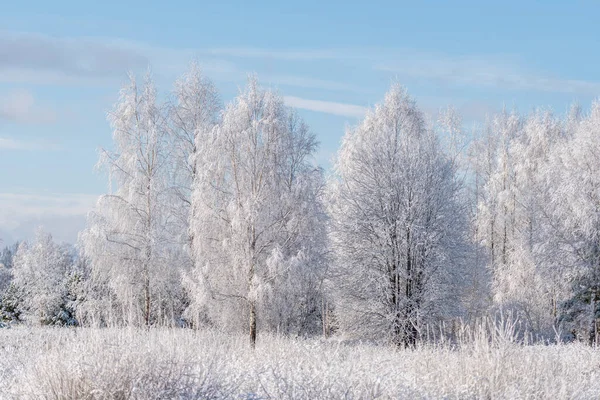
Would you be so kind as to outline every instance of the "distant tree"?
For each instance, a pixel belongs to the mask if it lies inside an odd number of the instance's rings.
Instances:
[[[13,283],[11,282],[7,287],[2,297],[2,301],[0,304],[0,322],[22,322],[24,317],[24,298],[23,291]]]
[[[566,122],[561,121],[548,111],[538,110],[524,117],[504,111],[493,117],[488,123],[482,136],[476,141],[471,149],[477,208],[475,223],[476,240],[487,249],[487,265],[492,278],[493,303],[498,308],[513,311],[523,329],[541,336],[554,336],[557,327],[558,307],[568,293],[566,269],[559,266],[566,260],[560,253],[556,240],[560,235],[554,215],[553,197],[560,184],[557,179],[564,168],[558,165],[553,159],[560,159],[570,140],[573,131],[577,125],[579,111],[574,111]]]
[[[18,242],[10,246],[5,247],[0,253],[0,322],[20,321],[23,304],[22,293],[13,283],[13,260],[20,244]]]
[[[547,180],[555,182],[548,207],[549,224],[554,228],[550,237],[555,256],[554,267],[563,270],[562,276],[571,286],[570,298],[562,304],[560,318],[563,326],[577,335],[596,344],[600,344],[600,141],[600,102],[596,101],[592,105],[590,114],[582,119],[578,112],[575,118],[572,113],[568,121],[572,134],[561,146],[557,146],[552,158],[553,163],[546,176]]]
[[[510,147],[513,140],[520,132],[521,118],[515,113],[509,113],[504,109],[500,114],[494,116],[489,123],[486,136],[487,145],[485,159],[486,165],[483,170],[480,196],[478,206],[478,230],[481,241],[489,250],[490,267],[494,275],[508,264],[511,251],[511,243],[510,236],[514,231],[515,214],[514,179],[514,165]]]
[[[363,336],[388,339],[399,345],[413,345],[423,336],[427,324],[441,321],[459,313],[461,305],[459,296],[465,277],[465,265],[469,228],[461,181],[456,175],[456,165],[443,151],[434,132],[425,122],[420,110],[402,87],[395,84],[386,95],[383,103],[370,112],[356,128],[347,130],[335,164],[335,175],[330,186],[331,239],[334,258],[334,273],[332,279],[337,288],[336,311],[343,331]]]
[[[11,291],[8,301],[13,302],[18,299],[23,304],[7,304],[7,312],[12,312],[18,318],[23,318],[32,322],[46,325],[51,324],[57,324],[61,325],[69,322],[71,316],[67,313],[65,305],[67,289],[67,278],[73,262],[73,253],[67,245],[59,245],[54,242],[50,234],[38,229],[34,243],[22,242],[19,247],[13,261],[13,278]]]
[[[523,119],[519,134],[510,142],[509,151],[512,162],[513,177],[510,197],[512,198],[512,217],[510,223],[510,234],[508,238],[510,252],[504,265],[498,269],[494,289],[497,302],[504,307],[516,308],[522,315],[528,329],[537,334],[553,335],[557,316],[556,305],[564,294],[564,278],[555,266],[554,251],[548,240],[548,220],[546,214],[552,186],[545,176],[549,167],[549,159],[554,148],[561,140],[564,131],[562,122],[553,116],[551,112],[538,110]]]
[[[0,300],[10,284],[12,280],[12,274],[13,260],[18,248],[19,244],[18,242],[12,245],[4,247],[0,253]]]

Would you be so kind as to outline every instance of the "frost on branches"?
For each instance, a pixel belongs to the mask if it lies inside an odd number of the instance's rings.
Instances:
[[[258,327],[284,333],[303,333],[318,329],[320,305],[319,291],[323,265],[322,256],[326,245],[323,226],[324,212],[321,204],[322,172],[313,166],[310,159],[316,148],[317,142],[305,123],[286,107],[278,94],[260,88],[256,79],[251,78],[245,90],[226,108],[221,122],[206,139],[196,161],[198,165],[192,197],[194,217],[191,221],[192,243],[196,265],[195,273],[189,277],[188,285],[195,287],[192,309],[197,322],[238,330],[248,325],[251,342],[255,341]]]
[[[400,86],[393,86],[383,101],[355,127],[347,131],[326,189],[322,169],[313,165],[317,142],[307,124],[274,91],[262,89],[255,78],[223,109],[215,87],[194,64],[175,84],[167,102],[159,103],[153,81],[148,77],[140,88],[133,78],[121,91],[119,100],[109,115],[114,141],[113,150],[102,150],[98,167],[108,173],[109,193],[100,198],[80,237],[79,254],[61,262],[63,249],[41,233],[34,244],[22,244],[17,251],[4,252],[0,260],[0,309],[3,320],[26,320],[38,323],[65,323],[56,314],[68,309],[73,321],[86,325],[169,325],[217,328],[227,332],[247,332],[253,345],[258,331],[297,335],[337,332],[347,336],[387,341],[408,347],[441,333],[455,340],[456,326],[510,310],[520,337],[529,334],[549,340],[574,338],[600,343],[600,148],[600,107],[596,101],[587,115],[575,106],[564,119],[544,109],[523,116],[504,110],[476,129],[468,147],[460,115],[450,106],[435,124],[427,122],[415,103]]]
[[[338,155],[329,193],[329,201],[331,216],[331,238],[335,261],[334,276],[338,296],[336,304],[341,330],[365,337],[390,340],[397,344],[413,345],[425,334],[425,326],[457,314],[460,308],[460,293],[468,229],[465,205],[461,204],[461,183],[457,178],[455,165],[442,150],[433,131],[426,123],[421,112],[402,87],[395,85],[387,94],[383,103],[370,112],[361,124],[347,132]]]
[[[171,208],[174,196],[170,180],[171,156],[164,116],[156,102],[156,90],[149,75],[140,89],[134,78],[121,91],[119,101],[108,115],[113,131],[115,151],[102,150],[98,167],[105,169],[109,175],[109,184],[116,189],[99,199],[96,208],[88,217],[88,227],[81,237],[83,253],[90,263],[91,273],[89,292],[84,313],[93,323],[127,323],[136,325],[173,322],[178,314],[175,303],[179,296],[179,271],[174,261],[178,247],[174,239],[178,225]]]
[[[562,270],[570,285],[569,297],[562,303],[560,319],[566,329],[580,339],[596,344],[600,344],[600,156],[600,101],[595,101],[588,116],[571,125],[574,129],[572,136],[565,146],[557,149],[552,158],[556,175],[549,179],[556,180],[557,185],[552,192],[549,207],[552,217],[550,224],[555,227],[552,238],[556,251],[555,268]]]
[[[172,173],[173,189],[176,197],[170,206],[181,225],[179,231],[181,236],[180,241],[185,243],[185,262],[191,266],[195,263],[191,253],[192,233],[189,226],[195,212],[191,197],[192,187],[198,176],[198,170],[203,168],[201,158],[205,143],[218,121],[222,107],[214,84],[203,75],[199,66],[195,63],[190,66],[189,70],[176,81],[172,93],[174,99],[167,108],[167,124],[170,135],[171,145],[173,149],[171,162],[173,166]]]
[[[49,234],[38,228],[34,242],[21,242],[14,256],[12,270],[13,278],[3,300],[3,311],[8,311],[8,306],[12,305],[12,316],[2,315],[14,320],[26,320],[34,324],[51,325],[72,325],[76,323],[73,316],[72,304],[69,303],[69,280],[74,260],[72,250],[66,245],[60,245],[55,243]]]

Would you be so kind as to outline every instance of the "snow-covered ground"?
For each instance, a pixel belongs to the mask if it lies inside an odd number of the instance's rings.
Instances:
[[[478,335],[458,346],[437,345],[408,350],[332,339],[290,339],[261,335],[255,351],[250,348],[246,337],[181,329],[114,329],[18,328],[0,330],[0,397],[10,399],[167,399],[223,398],[248,399],[371,399],[375,398],[462,399],[592,399],[600,397],[600,351],[582,344],[523,346],[501,337],[489,341]]]

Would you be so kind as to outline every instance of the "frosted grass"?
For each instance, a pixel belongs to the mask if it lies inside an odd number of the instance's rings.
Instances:
[[[312,339],[292,339],[261,335],[256,350],[252,351],[245,336],[227,335],[218,332],[177,329],[67,329],[15,328],[0,330],[0,397],[5,399],[327,399],[592,399],[600,397],[600,351],[578,343],[553,345],[520,345],[509,338],[475,335],[459,345],[428,345],[409,350],[350,341]]]

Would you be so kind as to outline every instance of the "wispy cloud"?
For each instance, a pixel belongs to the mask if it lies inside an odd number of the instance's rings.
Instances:
[[[558,76],[528,67],[527,63],[512,56],[500,55],[480,55],[456,56],[405,49],[363,48],[328,49],[275,49],[248,47],[218,48],[166,48],[146,43],[114,38],[79,38],[57,37],[32,33],[20,33],[0,31],[0,82],[21,82],[55,84],[79,84],[96,85],[103,84],[108,80],[123,79],[126,70],[141,71],[151,65],[156,73],[170,76],[180,74],[191,60],[197,60],[211,77],[218,80],[241,81],[246,71],[238,68],[238,59],[277,60],[284,63],[300,61],[325,63],[343,61],[336,64],[336,68],[363,68],[366,75],[374,69],[394,74],[403,79],[422,79],[446,86],[563,93],[600,94],[600,82],[570,77]],[[273,75],[270,80],[276,84],[317,89],[348,91],[361,91],[361,87],[345,82],[337,82],[313,77],[284,75]]]
[[[175,76],[182,73],[191,60],[196,60],[211,78],[223,81],[242,81],[248,72],[239,68],[231,58],[247,58],[287,60],[310,60],[339,58],[343,55],[333,50],[275,50],[251,48],[203,49],[185,48],[169,48],[156,46],[146,43],[115,38],[81,38],[55,37],[39,34],[0,31],[0,82],[59,85],[100,86],[123,79],[127,71],[142,71],[150,66],[157,75]],[[343,90],[356,91],[360,88],[347,83],[309,77],[279,74],[272,75],[264,74],[263,79],[279,85],[329,90]]]
[[[0,68],[0,83],[19,84],[46,85],[66,87],[71,86],[79,87],[83,86],[98,87],[109,84],[113,84],[119,79],[127,77],[124,70],[121,76],[93,77],[88,77],[73,75],[65,71],[10,67],[4,68]]]
[[[280,49],[272,49],[245,47],[239,47],[235,48],[223,48],[203,49],[197,50],[201,54],[206,54],[242,58],[278,59],[281,60],[316,60],[339,59],[341,56],[340,51],[327,49],[284,50]]]
[[[21,192],[13,193],[0,193],[0,236],[7,244],[13,240],[23,240],[32,238],[37,227],[42,225],[59,241],[75,242],[79,231],[84,228],[87,213],[92,210],[98,199],[97,195],[74,193]]]
[[[547,92],[590,94],[596,95],[600,93],[600,82],[557,76],[528,67],[526,62],[517,59],[513,56],[500,54],[482,55],[453,56],[406,49],[360,48],[348,49],[310,49],[290,50],[255,48],[222,48],[218,49],[199,50],[199,54],[210,54],[226,57],[268,59],[287,61],[324,61],[333,60],[351,62],[355,65],[373,65],[375,70],[391,72],[404,78],[419,78],[433,80],[441,85],[448,86],[483,88]],[[281,77],[281,83],[291,82],[299,86],[339,90],[355,90],[350,85],[307,78],[298,78],[288,79]]]
[[[20,140],[12,138],[0,137],[0,151],[5,150],[35,151],[39,150],[48,151],[53,151],[60,150],[60,146],[58,144],[45,140]]]
[[[27,123],[51,123],[56,121],[56,113],[52,109],[42,107],[36,104],[34,97],[31,92],[24,90],[16,90],[3,95],[0,94],[0,120],[7,120],[12,122]]]
[[[93,207],[98,199],[97,195],[84,194],[78,193],[50,193],[28,192],[22,192],[18,193],[0,193],[0,225],[9,229],[13,229],[25,220],[35,219],[51,215],[56,216],[63,216],[86,215]]]
[[[292,96],[284,96],[284,100],[287,105],[296,108],[319,112],[342,116],[357,118],[363,117],[368,109],[362,106],[350,104],[326,101],[306,99]]]
[[[0,236],[5,235],[6,237],[5,241],[8,244],[16,240],[32,240],[35,236],[37,228],[42,227],[46,231],[52,234],[53,238],[58,242],[76,243],[79,232],[85,227],[86,219],[85,214],[71,215],[51,215],[35,216],[23,220],[14,228],[7,231],[0,231]]]
[[[63,85],[102,85],[108,82],[123,79],[127,71],[141,71],[151,66],[159,73],[181,73],[183,68],[199,53],[193,49],[174,49],[155,46],[144,43],[113,38],[81,38],[55,37],[39,34],[0,31],[0,82]],[[233,63],[225,60],[217,60],[206,57],[199,61],[205,70],[218,75],[230,73],[235,67]]]
[[[321,79],[289,75],[267,75],[266,80],[274,84],[279,85],[308,88],[329,90],[336,91],[345,91],[360,92],[364,90],[364,89],[356,85],[347,83]]]
[[[555,77],[542,71],[536,71],[523,65],[523,63],[505,56],[475,56],[453,57],[444,55],[413,52],[407,52],[401,56],[395,56],[396,60],[390,61],[381,61],[375,66],[376,70],[391,72],[402,78],[419,78],[433,80],[442,85],[463,86],[478,88],[483,88],[567,93],[600,94],[600,82]]]
[[[37,34],[0,32],[0,68],[7,69],[42,70],[63,72],[75,76],[94,77],[121,74],[123,70],[134,67],[143,67],[147,65],[149,60],[143,55],[117,43],[104,42],[90,39],[82,39],[60,38]]]

